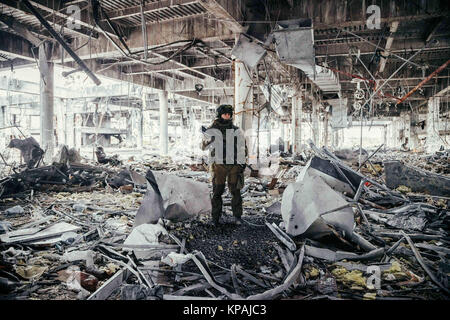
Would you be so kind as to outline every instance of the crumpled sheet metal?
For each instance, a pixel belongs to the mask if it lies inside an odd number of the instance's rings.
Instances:
[[[347,204],[343,197],[324,182],[321,177],[305,175],[302,180],[289,185],[287,187],[283,194],[281,210],[287,233],[294,236],[303,234],[319,217],[321,213],[329,211]],[[334,226],[336,229],[345,231],[346,235],[352,235],[354,226],[354,215],[352,209],[348,207],[322,216],[326,222]]]
[[[210,192],[207,184],[202,182],[193,181],[189,179],[149,170],[146,175],[147,183],[147,192],[136,215],[134,228],[144,223],[156,223],[161,217],[175,222],[179,222],[201,214],[209,213],[211,211]],[[138,174],[134,173],[134,181]]]
[[[138,226],[146,223],[150,223],[152,224],[157,223],[159,219],[165,217],[165,210],[163,204],[163,199],[154,175],[151,170],[148,170],[145,179],[147,186],[147,191],[139,209],[138,210],[134,222],[134,228]],[[142,181],[139,174],[132,172],[133,181],[140,180]]]
[[[124,245],[133,245],[158,244],[159,242],[158,238],[162,234],[167,235],[167,231],[162,225],[158,224],[142,224],[133,229],[133,230],[124,242]],[[144,250],[134,249],[133,251],[138,259],[143,259],[149,256],[149,250]]]
[[[323,159],[316,156],[311,158],[303,169],[297,177],[296,181],[302,181],[305,176],[318,176],[322,178],[331,188],[340,192],[346,192],[353,195],[353,190],[345,179],[328,160]],[[343,170],[351,182],[352,181],[355,185],[359,185],[360,181],[357,176],[351,173],[347,172]]]
[[[165,218],[171,220],[183,220],[192,216],[208,213],[211,211],[210,191],[208,187],[208,184],[190,180],[192,179],[182,178],[174,175],[157,172],[153,172],[155,177],[164,202],[165,214]]]

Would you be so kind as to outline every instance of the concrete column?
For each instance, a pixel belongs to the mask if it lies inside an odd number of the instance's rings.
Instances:
[[[440,97],[433,97],[428,100],[428,109],[426,121],[426,153],[432,153],[437,151],[442,143],[439,136],[439,115]]]
[[[413,126],[412,124],[416,124],[418,121],[418,115],[417,115],[414,113],[412,113],[411,116],[409,126],[410,124],[410,142],[411,148],[412,150],[417,149],[420,145],[420,143],[417,131],[418,131],[418,129],[416,125]]]
[[[68,105],[67,101],[65,104],[66,111],[65,116],[66,114],[65,129],[65,143],[69,146],[67,147],[71,148],[75,146],[74,125],[74,114],[73,112]]]
[[[41,148],[45,151],[44,162],[51,163],[54,150],[54,128],[53,124],[54,106],[54,64],[51,62],[52,42],[43,42],[39,47],[39,58],[40,80],[40,142]]]
[[[337,147],[338,145],[338,138],[337,129],[333,129],[332,131],[331,138],[331,144],[333,147]]]
[[[408,114],[407,113],[403,119],[404,121],[404,133],[406,139],[407,137],[408,144],[407,142],[408,148],[411,144],[411,117],[409,113]]]
[[[0,106],[0,128],[4,128],[6,125],[5,116],[5,112],[6,106]],[[3,130],[0,130],[0,153],[1,151],[2,153],[5,148],[5,129],[1,129]]]
[[[166,91],[160,91],[159,93],[160,115],[160,137],[159,135],[160,143],[160,155],[164,156],[168,154],[168,92]]]
[[[298,113],[297,104],[297,99],[295,95],[292,97],[292,101],[291,120],[291,129],[290,144],[292,148],[292,153],[294,154],[297,152],[296,147],[296,141],[297,121],[297,111]]]
[[[205,105],[201,110],[201,121],[202,125],[206,125],[207,123],[207,117],[206,110],[207,112],[206,107]]]
[[[388,133],[389,143],[389,147],[393,148],[397,148],[398,133],[397,122],[398,122],[396,117],[394,117],[391,122],[388,126]]]
[[[142,134],[143,138],[142,143],[144,145],[148,143],[151,145],[152,140],[151,139],[151,130],[152,132],[150,125],[151,124],[150,117],[150,110],[148,110],[147,101],[147,96],[145,92],[143,92],[142,95]]]
[[[75,140],[74,145],[75,147],[80,148],[82,145],[82,138],[81,129],[83,121],[82,116],[81,114],[75,114],[74,117],[75,130],[74,131],[74,138]]]
[[[297,153],[301,151],[301,130],[302,108],[302,99],[299,93],[292,97],[292,114],[291,133],[291,138],[292,152]]]
[[[289,129],[288,124],[282,123],[282,125],[284,129],[285,135],[284,144],[284,148],[285,152],[288,152],[289,142]]]
[[[244,63],[238,60],[234,60],[234,93],[235,113],[236,113],[234,121],[235,125],[237,126],[245,132],[250,133],[248,130],[251,130],[253,121],[252,112],[250,111],[253,107],[253,86],[251,77]],[[246,137],[249,149],[250,150],[251,143],[249,135],[247,134]]]
[[[313,137],[312,139],[314,143],[317,147],[321,147],[319,145],[320,140],[319,139],[319,105],[317,102],[313,101],[312,106],[312,125]]]
[[[142,149],[143,143],[143,120],[142,109],[134,109],[131,114],[132,130],[131,135],[135,137],[135,139],[136,145],[138,149]]]
[[[297,128],[296,133],[296,139],[295,137],[296,143],[296,148],[297,152],[301,152],[302,138],[301,140],[302,131],[302,127],[303,107],[303,101],[300,93],[297,99],[297,117],[296,124]]]
[[[384,133],[383,131],[384,137],[384,144],[383,148],[385,152],[386,150],[388,141],[387,143],[387,135],[388,129],[388,125],[384,125],[384,131],[383,129]]]
[[[324,129],[323,128],[324,134],[324,146],[328,147],[328,142],[329,124],[328,113],[325,113],[325,115],[323,123]]]
[[[267,141],[266,143],[268,147],[267,149],[269,154],[270,154],[272,150],[271,149],[271,141],[272,137],[271,136],[272,134],[271,129],[272,131],[271,124],[271,117],[270,113],[268,113],[267,122]]]
[[[188,123],[190,135],[194,137],[196,134],[196,122],[195,115],[194,111],[192,107],[189,107],[188,119]],[[191,139],[189,146],[190,144],[191,155],[193,155],[193,156],[197,154],[198,147],[195,145]]]
[[[57,105],[56,109],[57,115],[56,121],[57,131],[57,144],[59,147],[62,145],[66,144],[66,137],[65,132],[66,124],[65,126],[66,118],[65,116],[64,118],[65,108],[65,101],[62,99],[57,99],[56,101]]]

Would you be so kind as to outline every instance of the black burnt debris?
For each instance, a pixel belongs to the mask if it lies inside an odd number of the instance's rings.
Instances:
[[[311,149],[296,159],[286,155],[280,158],[280,166],[273,176],[258,176],[255,169],[246,169],[246,183],[242,191],[244,203],[243,225],[237,225],[231,215],[231,197],[227,193],[224,199],[225,211],[219,226],[212,224],[208,211],[209,173],[191,164],[177,164],[169,160],[127,161],[126,166],[120,166],[69,161],[67,149],[61,153],[66,161],[36,168],[16,168],[14,173],[1,179],[0,248],[0,299],[176,300],[189,298],[220,299],[343,299],[396,300],[448,299],[449,241],[450,216],[447,197],[415,192],[403,185],[391,190],[384,183],[383,151],[379,151],[360,168],[350,153],[348,158],[341,152],[339,158],[326,148],[318,149],[310,142]],[[309,179],[320,179],[321,193],[301,203],[309,208],[306,212],[294,204],[297,198],[288,196],[292,188],[303,188],[303,197],[308,197]],[[134,223],[138,210],[145,205],[145,211],[160,205],[163,211],[153,222]],[[291,223],[298,221],[311,221],[303,228],[292,228]],[[185,193],[186,189],[201,190],[207,195],[203,200],[198,193]],[[190,197],[194,197],[197,208],[190,201]]]

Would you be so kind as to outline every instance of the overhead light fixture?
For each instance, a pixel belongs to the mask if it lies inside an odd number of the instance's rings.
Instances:
[[[195,90],[196,90],[199,95],[200,93],[203,89],[204,88],[203,84],[195,84]]]

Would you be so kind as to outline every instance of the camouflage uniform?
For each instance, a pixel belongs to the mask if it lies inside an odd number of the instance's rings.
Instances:
[[[234,140],[234,161],[231,165],[226,162],[226,130],[228,129],[239,130],[239,128],[233,125],[231,120],[228,121],[218,118],[214,122],[209,129],[218,129],[222,133],[223,141],[223,165],[215,162],[211,164],[212,181],[213,187],[213,193],[211,201],[212,207],[211,215],[214,222],[217,223],[222,213],[222,194],[224,193],[226,182],[228,182],[228,188],[232,196],[232,203],[231,201],[233,216],[239,219],[242,215],[242,199],[240,191],[244,185],[244,173],[245,165],[238,164],[237,159],[237,142]],[[214,140],[214,136],[211,141],[203,141],[202,148],[204,151]],[[211,158],[215,158],[214,149],[210,153]],[[247,156],[247,150],[245,150],[245,155]]]

